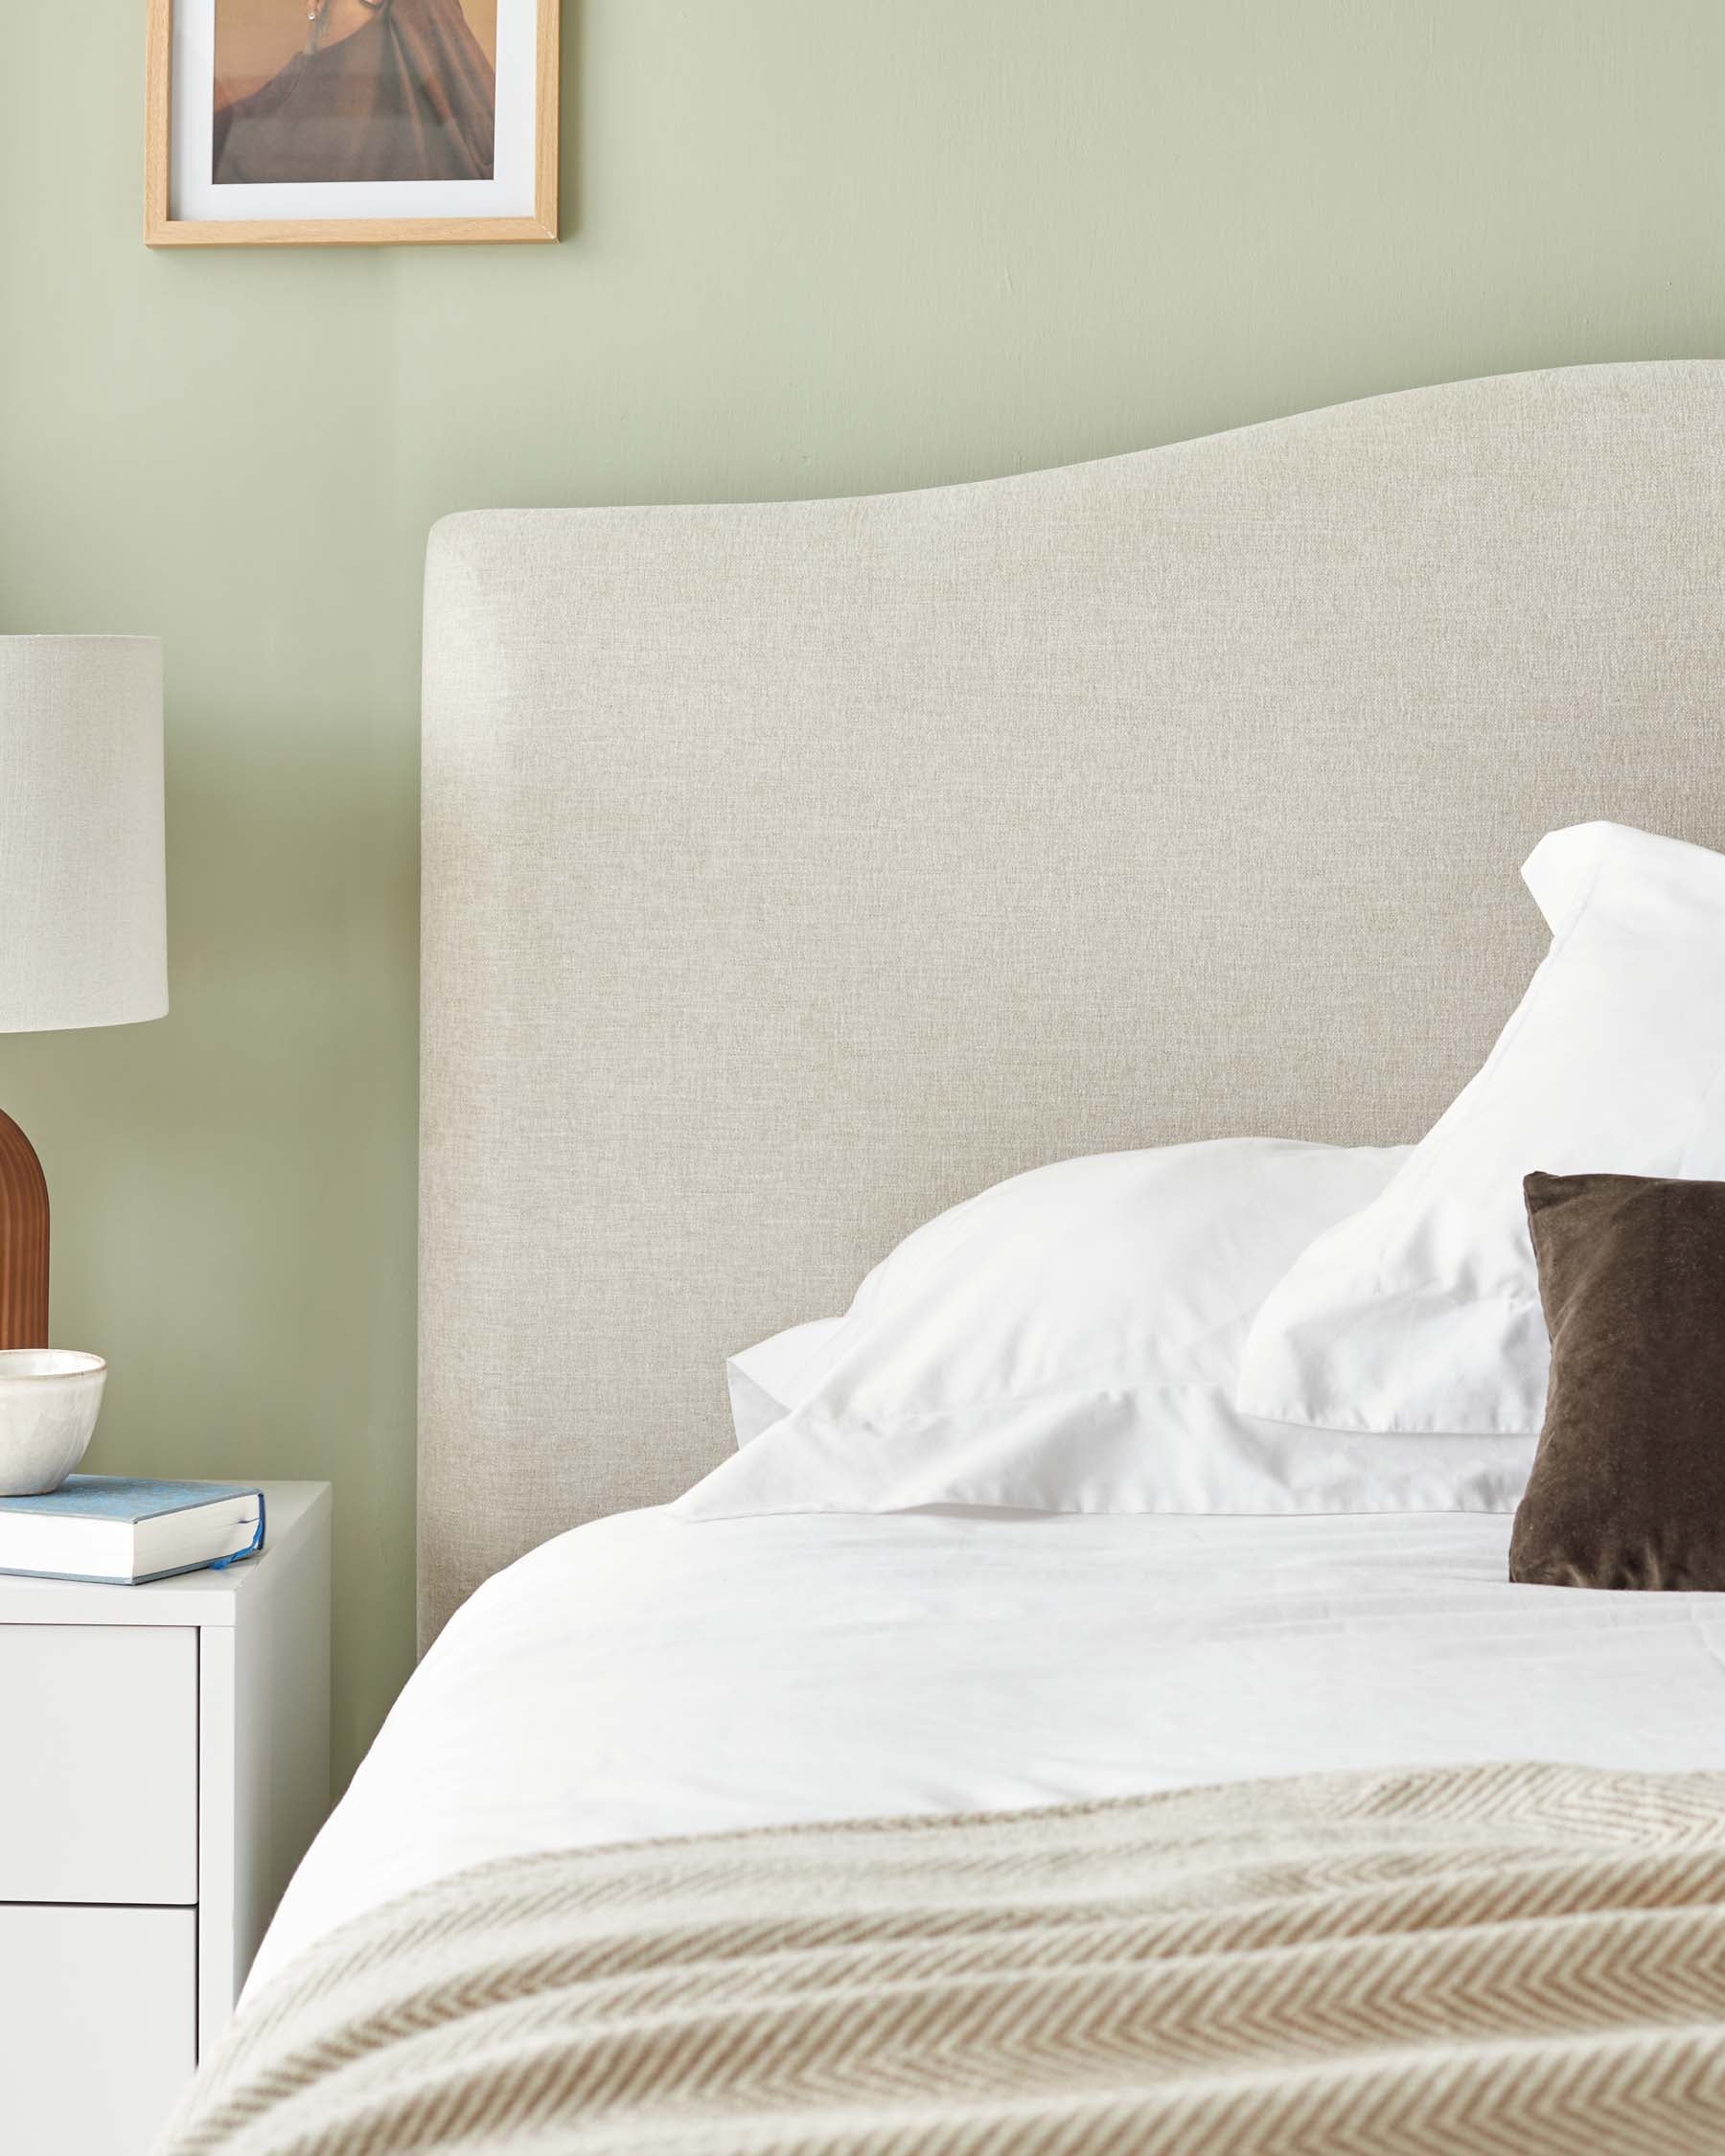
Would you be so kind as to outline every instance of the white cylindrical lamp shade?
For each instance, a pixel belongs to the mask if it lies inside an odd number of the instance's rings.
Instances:
[[[158,639],[133,636],[0,636],[0,1032],[101,1026],[160,1018],[168,1010],[163,796],[162,655]]]

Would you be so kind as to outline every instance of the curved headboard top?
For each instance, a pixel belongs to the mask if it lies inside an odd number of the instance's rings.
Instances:
[[[1010,1173],[1059,1156],[1250,1131],[1364,1142],[1417,1135],[1475,1067],[1538,959],[1544,935],[1516,867],[1546,828],[1599,815],[1725,845],[1725,361],[1564,369],[1417,391],[1080,467],[906,495],[766,505],[472,513],[440,523],[429,545],[425,659],[420,1516],[423,1638],[494,1569],[569,1525],[676,1495],[728,1450],[724,1356],[794,1320],[840,1312],[862,1273],[920,1219]]]

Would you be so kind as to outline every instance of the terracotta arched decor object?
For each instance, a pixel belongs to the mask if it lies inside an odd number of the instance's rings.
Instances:
[[[0,1349],[48,1345],[49,1263],[49,1201],[45,1178],[35,1152],[20,1128],[0,1111]]]

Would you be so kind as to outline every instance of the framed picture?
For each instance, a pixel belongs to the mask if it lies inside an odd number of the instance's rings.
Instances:
[[[150,245],[328,244],[555,240],[557,236],[559,0],[149,0],[146,239]]]

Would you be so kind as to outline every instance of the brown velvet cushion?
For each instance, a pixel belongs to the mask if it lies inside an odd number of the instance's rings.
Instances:
[[[1523,1184],[1552,1353],[1547,1411],[1531,1477],[1515,1516],[1508,1576],[1518,1582],[1604,1588],[1725,1591],[1725,1182],[1595,1174],[1530,1174]]]

